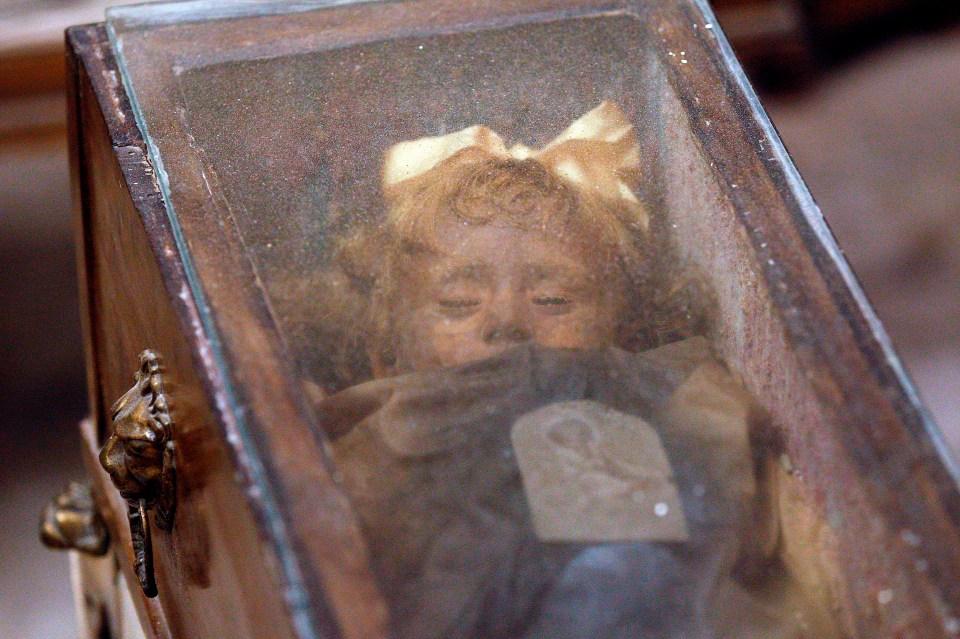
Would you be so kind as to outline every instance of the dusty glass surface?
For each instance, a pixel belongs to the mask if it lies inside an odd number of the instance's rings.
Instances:
[[[373,264],[363,264],[385,255],[370,232],[383,227],[388,206],[383,185],[384,156],[395,144],[424,136],[453,135],[444,145],[456,144],[458,132],[480,124],[507,142],[542,146],[605,99],[630,95],[630,105],[608,102],[620,120],[605,125],[612,129],[643,120],[641,109],[648,98],[634,88],[645,86],[651,63],[624,29],[634,28],[632,17],[511,28],[476,34],[405,39],[299,56],[218,64],[185,71],[179,76],[189,129],[216,176],[276,312],[307,369],[326,393],[371,376],[369,359],[363,348],[342,347],[361,338],[357,315],[369,312],[369,282],[357,287],[357,280],[378,278]],[[635,189],[641,189],[639,159],[628,178]],[[645,226],[647,213],[640,204],[630,224]],[[639,132],[651,147],[656,129],[648,123]],[[623,141],[623,153],[639,154],[639,144]],[[574,148],[554,160],[558,164],[579,152]],[[418,159],[396,158],[393,164],[402,165]]]
[[[611,12],[602,16],[526,21],[462,33],[404,34],[289,52],[276,45],[175,56],[168,92],[152,102],[146,74],[126,68],[159,160],[170,201],[219,331],[236,331],[201,274],[217,267],[197,257],[211,239],[193,230],[212,217],[233,239],[229,245],[245,260],[323,434],[363,531],[396,637],[833,637],[816,590],[803,589],[781,560],[775,446],[754,402],[712,347],[716,309],[724,301],[704,270],[721,262],[686,245],[682,232],[698,230],[680,210],[716,210],[708,180],[690,190],[683,181],[704,168],[675,149],[693,147],[663,70],[654,35],[633,12]],[[141,46],[118,25],[117,40],[135,66]],[[215,203],[201,214],[190,207],[197,191]],[[162,99],[177,107],[150,119]]]

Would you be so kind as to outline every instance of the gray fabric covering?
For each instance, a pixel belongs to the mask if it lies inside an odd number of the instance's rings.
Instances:
[[[766,538],[757,529],[776,527],[776,521],[755,520],[757,487],[750,441],[752,412],[749,399],[721,364],[712,359],[704,339],[696,338],[637,355],[611,348],[595,352],[556,351],[533,345],[520,346],[494,358],[454,368],[376,380],[348,389],[321,402],[319,409],[333,440],[334,459],[369,540],[372,562],[391,607],[395,635],[400,639],[463,638],[589,639],[618,638],[799,637],[803,635],[776,612],[780,601],[763,601],[742,584],[757,576],[744,574],[742,567],[765,571],[776,561],[746,540]],[[657,480],[677,485],[688,536],[686,541],[658,541],[655,533],[619,541],[546,542],[537,537],[510,435],[516,421],[558,402],[587,402],[637,417],[636,423],[653,425],[669,461]]]

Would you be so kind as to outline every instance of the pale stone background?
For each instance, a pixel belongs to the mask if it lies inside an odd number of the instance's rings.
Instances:
[[[956,451],[960,449],[960,29],[954,28],[932,35],[901,40],[841,67],[792,96],[766,96],[764,104],[807,183],[934,416]]]

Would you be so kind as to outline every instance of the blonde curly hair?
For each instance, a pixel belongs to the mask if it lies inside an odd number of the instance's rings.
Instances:
[[[694,297],[702,303],[707,297],[691,278],[677,278],[676,264],[653,249],[652,235],[629,208],[578,189],[535,160],[493,157],[476,148],[466,148],[414,179],[407,180],[385,194],[382,214],[362,217],[336,242],[330,261],[334,271],[327,280],[338,290],[329,292],[344,301],[339,320],[344,327],[334,359],[355,379],[371,375],[369,362],[374,360],[390,365],[402,326],[394,311],[402,306],[398,297],[416,256],[438,252],[437,231],[443,223],[453,220],[472,225],[507,224],[526,229],[559,228],[593,242],[597,263],[616,270],[626,295],[620,342],[611,345],[635,352],[703,331],[702,313],[694,313]],[[357,366],[357,352],[366,353],[367,362]]]

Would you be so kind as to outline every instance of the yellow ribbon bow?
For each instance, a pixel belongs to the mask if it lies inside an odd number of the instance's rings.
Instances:
[[[385,154],[382,178],[385,191],[406,180],[422,175],[465,148],[477,147],[494,156],[522,160],[530,158],[535,159],[560,177],[583,191],[624,204],[631,212],[636,221],[646,230],[649,222],[647,213],[630,186],[639,176],[639,145],[632,125],[617,104],[611,101],[605,101],[575,121],[563,132],[538,151],[521,144],[507,148],[502,138],[486,126],[476,125],[450,134],[401,142],[389,148]]]

